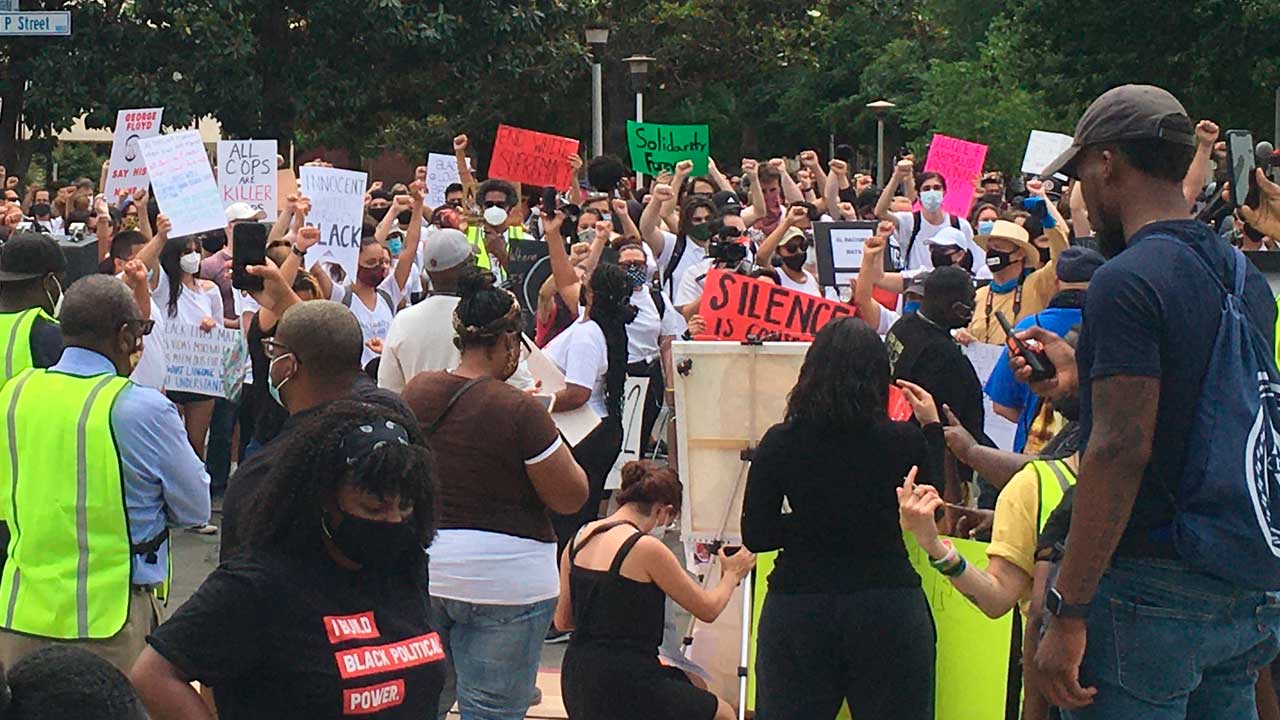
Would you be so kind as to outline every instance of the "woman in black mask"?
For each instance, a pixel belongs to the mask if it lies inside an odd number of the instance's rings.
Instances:
[[[416,422],[382,407],[342,400],[317,411],[281,448],[278,464],[245,507],[246,552],[216,569],[178,612],[154,632],[131,677],[153,719],[210,719],[214,717],[189,682],[196,680],[214,688],[220,716],[241,718],[324,717],[375,713],[389,717],[430,717],[435,714],[445,672],[443,643],[429,621],[425,549],[435,534],[435,495],[428,450]]]

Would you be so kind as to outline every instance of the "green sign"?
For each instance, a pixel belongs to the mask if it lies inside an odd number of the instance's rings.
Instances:
[[[674,173],[676,164],[683,160],[691,160],[693,164],[692,176],[706,175],[709,165],[709,127],[705,125],[672,125],[627,121],[627,134],[632,168],[638,172],[650,175],[656,175],[666,172]]]

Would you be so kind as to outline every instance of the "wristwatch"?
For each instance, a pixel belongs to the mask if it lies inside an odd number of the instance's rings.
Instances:
[[[296,255],[300,258],[305,259],[306,255],[306,251],[299,250],[296,246],[291,247],[291,252]]]
[[[1049,588],[1046,593],[1045,602],[1045,609],[1052,615],[1058,617],[1083,619],[1087,617],[1089,609],[1089,604],[1070,604],[1065,602],[1056,588]]]

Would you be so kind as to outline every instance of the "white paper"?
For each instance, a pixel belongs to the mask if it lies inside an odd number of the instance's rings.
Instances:
[[[1039,175],[1063,152],[1073,144],[1073,137],[1059,133],[1036,130],[1031,130],[1020,172],[1033,175]]]
[[[833,263],[834,268],[845,270],[856,270],[861,268],[865,240],[872,236],[874,231],[870,229],[844,228],[830,228],[830,235]]]
[[[320,229],[320,241],[313,249],[315,256],[308,259],[309,262],[326,262],[340,265],[348,278],[354,280],[357,271],[364,212],[363,199],[367,183],[367,174],[363,172],[313,166],[302,166],[299,173],[299,188],[313,203],[306,222]]]
[[[224,209],[235,202],[243,202],[265,213],[265,220],[272,221],[277,217],[278,201],[277,140],[230,140],[219,142],[217,146],[217,180]]]
[[[1001,450],[1012,451],[1017,425],[994,412],[991,399],[984,393],[983,397],[984,409],[984,432]],[[964,352],[973,366],[984,388],[1001,356],[1005,353],[1005,346],[974,342],[964,347]]]
[[[138,141],[152,188],[161,212],[167,215],[172,224],[171,237],[178,237],[226,227],[225,215],[206,152],[198,131],[191,130],[143,139]]]
[[[456,159],[453,155],[433,153],[429,153],[427,161],[427,173],[426,182],[428,191],[424,202],[433,209],[445,205],[445,191],[450,184],[461,182]]]
[[[649,378],[627,377],[624,394],[623,425],[624,434],[622,448],[606,480],[605,489],[610,490],[621,488],[621,469],[626,463],[641,459],[644,403],[650,382]]]
[[[141,139],[153,137],[160,134],[163,108],[155,108],[119,110],[117,117],[109,163],[109,174],[104,192],[109,204],[114,205],[120,190],[126,190],[131,194],[137,190],[147,188],[148,176],[143,156],[138,144]]]
[[[551,417],[570,446],[575,446],[601,423],[601,418],[585,404],[573,410],[562,412],[552,412]],[[537,347],[525,336],[525,347],[529,348],[529,355],[526,359],[526,365],[533,378],[541,383],[540,394],[555,394],[566,387],[563,372]]]
[[[236,398],[244,379],[247,355],[242,334],[238,331],[219,326],[208,332],[203,332],[195,325],[167,322],[163,327],[157,326],[154,336],[164,349],[166,368],[164,386],[166,390],[190,392],[219,397]]]

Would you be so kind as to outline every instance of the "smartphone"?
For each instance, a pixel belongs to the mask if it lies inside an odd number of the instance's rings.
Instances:
[[[1228,130],[1226,134],[1228,161],[1230,175],[1232,203],[1235,208],[1248,204],[1247,199],[1249,192],[1256,183],[1255,172],[1256,160],[1253,140],[1251,132],[1246,130]]]
[[[266,225],[256,222],[237,223],[233,228],[233,247],[232,284],[235,289],[250,291],[260,291],[264,288],[262,278],[249,275],[246,270],[249,265],[266,265],[266,241],[268,233]]]
[[[555,396],[547,394],[536,394],[532,397],[541,404],[548,413],[554,412]]]
[[[1034,341],[1025,341],[1016,337],[1014,329],[1001,310],[994,314],[1007,335],[1006,341],[1010,355],[1017,355],[1023,357],[1032,370],[1030,381],[1036,382],[1055,377],[1056,369],[1042,348]]]
[[[553,217],[558,206],[556,189],[549,187],[543,190],[541,209],[542,214],[547,217]]]

